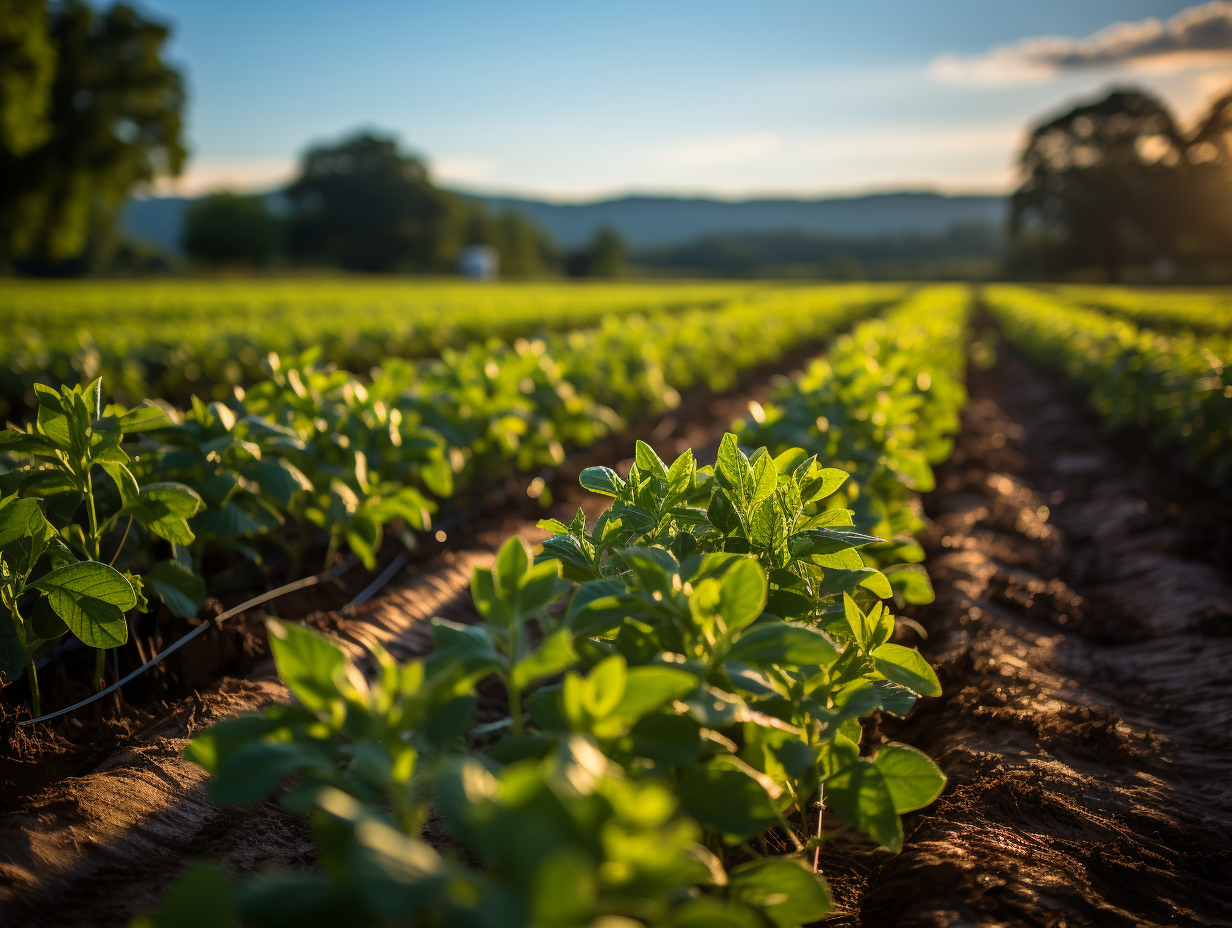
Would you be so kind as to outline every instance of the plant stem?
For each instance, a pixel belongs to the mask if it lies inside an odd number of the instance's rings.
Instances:
[[[818,809],[817,816],[817,838],[820,839],[822,835],[822,823],[824,812],[824,784],[819,789],[817,805]],[[819,843],[815,848],[813,864],[813,872],[818,874],[820,866],[820,853],[821,847]]]
[[[511,683],[508,679],[506,683],[509,700],[512,723],[512,733],[516,736],[520,736],[524,733],[523,726],[521,699],[521,694],[519,689]]]
[[[37,668],[35,664],[33,654],[27,643],[27,638],[25,633],[24,622],[18,610],[15,599],[11,606],[11,617],[18,635],[25,659],[26,665],[26,671],[31,698],[31,703],[34,717],[41,716],[41,694],[38,681]]]
[[[87,470],[86,477],[86,489],[92,549],[92,559],[96,561],[100,560],[100,542],[97,515],[94,498],[91,473]]]

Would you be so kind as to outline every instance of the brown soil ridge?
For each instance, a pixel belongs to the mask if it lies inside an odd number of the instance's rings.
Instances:
[[[938,471],[938,490],[925,501],[934,523],[924,540],[938,601],[915,616],[931,633],[922,649],[938,669],[945,695],[922,704],[908,722],[883,726],[891,737],[912,743],[934,756],[951,780],[939,802],[909,820],[906,847],[896,858],[837,841],[830,854],[841,924],[868,926],[1232,926],[1232,595],[1216,540],[1230,509],[1227,500],[1172,475],[1139,443],[1101,439],[1095,420],[1045,376],[1010,355],[991,372],[971,374],[972,398],[952,460]]]

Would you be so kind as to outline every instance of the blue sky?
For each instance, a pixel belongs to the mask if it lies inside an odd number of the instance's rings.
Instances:
[[[867,0],[863,2],[523,2],[343,0],[141,0],[142,8],[174,25],[171,58],[184,68],[190,88],[188,125],[193,162],[176,189],[257,188],[287,178],[306,145],[366,126],[390,131],[427,159],[439,180],[457,187],[578,200],[635,191],[751,196],[919,188],[965,191],[1006,190],[1012,183],[1015,151],[1028,121],[1115,83],[1134,82],[1161,93],[1186,115],[1232,80],[1232,40],[1209,39],[1211,25],[1232,27],[1232,4],[1213,4],[1188,14],[1184,2],[1077,0]],[[1041,36],[1069,37],[1069,44],[1031,42]],[[1136,25],[1095,35],[1116,22]]]

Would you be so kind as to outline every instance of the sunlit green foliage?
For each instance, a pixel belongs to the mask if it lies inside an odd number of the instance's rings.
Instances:
[[[764,284],[496,284],[360,279],[356,280],[176,281],[6,281],[0,291],[0,414],[11,416],[33,406],[32,383],[76,385],[102,376],[109,394],[126,403],[155,397],[186,406],[192,394],[208,400],[231,400],[236,385],[247,385],[266,376],[261,364],[270,352],[293,355],[314,347],[332,364],[364,374],[390,356],[420,358],[489,338],[507,339],[594,325],[606,316],[639,313],[647,318],[792,293],[804,304],[860,292],[888,301],[903,288],[779,288]]]
[[[1226,485],[1232,476],[1232,348],[1232,339],[1216,335],[1196,336],[1188,331],[1170,335],[1137,326],[1126,320],[1068,302],[1061,297],[1021,287],[989,287],[986,297],[989,307],[1011,341],[1038,363],[1061,370],[1068,379],[1090,390],[1089,402],[1103,417],[1108,431],[1134,426],[1152,430],[1157,447],[1173,450],[1218,485]]]

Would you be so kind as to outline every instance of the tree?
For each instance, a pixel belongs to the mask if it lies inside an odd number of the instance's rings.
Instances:
[[[1228,129],[1232,98],[1223,98],[1191,134],[1184,133],[1164,103],[1142,91],[1121,88],[1096,103],[1083,104],[1034,128],[1021,158],[1024,181],[1012,197],[1010,230],[1019,263],[1050,274],[1099,267],[1109,279],[1117,279],[1127,265],[1150,265],[1161,260],[1184,264],[1229,257],[1232,192],[1228,177]]]
[[[305,156],[299,178],[286,191],[291,208],[288,224],[288,248],[292,258],[309,263],[322,263],[363,272],[414,271],[450,272],[464,235],[466,209],[459,197],[433,186],[420,159],[400,153],[395,139],[363,132],[337,144],[314,147]]]
[[[468,200],[466,204],[469,210],[464,244],[481,244],[493,246],[499,254],[501,277],[536,277],[551,272],[559,262],[558,250],[550,235],[521,213],[509,208],[493,216],[481,202]]]
[[[22,155],[44,142],[51,132],[49,109],[56,56],[49,34],[45,0],[0,0],[0,150],[15,156]]]
[[[162,60],[169,29],[145,18],[125,4],[116,4],[101,14],[83,0],[62,0],[48,9],[46,2],[4,0],[0,10],[0,47],[5,52],[0,72],[0,121],[3,138],[0,152],[0,268],[19,262],[34,270],[76,269],[105,254],[114,241],[119,210],[135,185],[180,172],[187,155],[181,139],[184,96],[182,77]],[[55,69],[45,101],[42,96],[49,67]]]
[[[588,244],[570,254],[566,260],[566,269],[570,276],[603,277],[617,277],[622,273],[626,259],[627,247],[619,232],[610,226],[603,226],[595,234]]]
[[[263,266],[268,264],[280,251],[283,235],[283,222],[269,210],[265,196],[240,196],[232,193],[222,192],[205,197],[190,204],[186,212],[182,244],[186,254],[201,261],[215,265]]]

